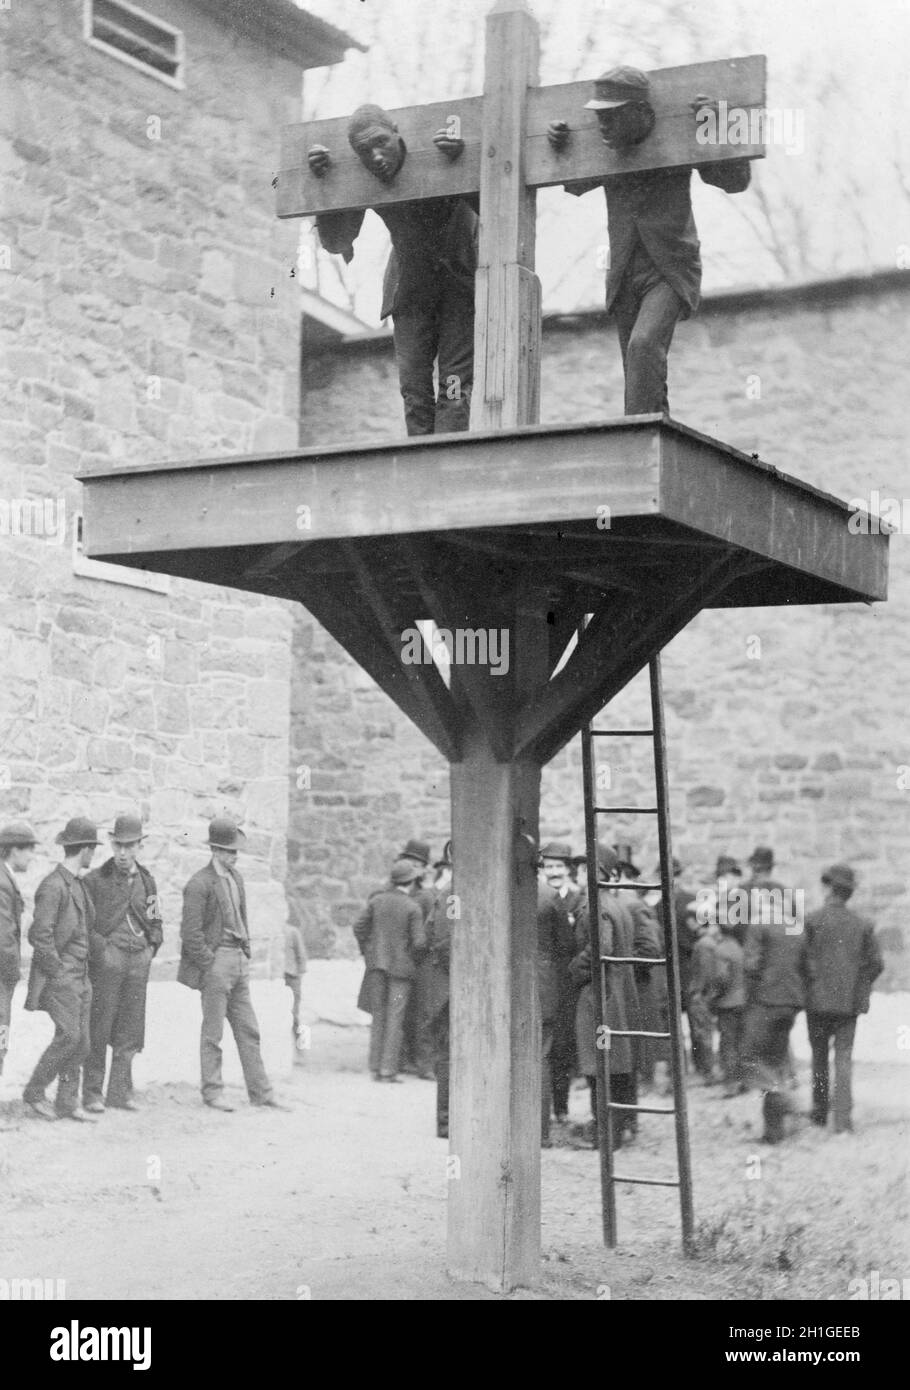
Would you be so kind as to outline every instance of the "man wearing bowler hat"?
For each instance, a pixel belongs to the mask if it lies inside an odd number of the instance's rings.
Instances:
[[[250,941],[243,879],[235,867],[238,853],[247,840],[233,819],[217,816],[209,824],[208,842],[212,852],[211,861],[188,881],[184,889],[181,932],[182,948],[177,980],[202,994],[201,1063],[202,1096],[207,1107],[230,1113],[235,1109],[223,1096],[221,1042],[226,1018],[235,1039],[250,1100],[256,1106],[287,1109],[276,1100],[261,1057],[259,1028],[250,996],[249,977]]]
[[[412,859],[401,858],[393,864],[388,885],[373,894],[352,928],[365,961],[365,973],[358,999],[358,1007],[372,1015],[369,1050],[369,1067],[374,1080],[391,1083],[398,1080],[404,1018],[416,971],[416,957],[427,946],[423,911],[410,890],[421,870]]]
[[[606,291],[607,314],[616,317],[625,378],[625,415],[669,411],[666,359],[677,321],[692,316],[698,307],[702,273],[699,242],[692,212],[689,166],[638,170],[564,185],[575,197],[602,186],[607,200],[610,259]],[[622,155],[648,139],[656,122],[647,75],[634,67],[620,66],[607,71],[594,83],[594,95],[585,107],[595,112],[603,142]],[[751,180],[748,160],[731,160],[697,166],[703,181],[730,193],[743,192]],[[572,135],[566,120],[555,120],[548,128],[548,139],[555,150],[564,149]],[[709,97],[696,96],[692,109],[711,104]]]
[[[90,936],[89,972],[92,984],[92,1002],[90,1020],[90,1052],[83,1071],[83,1105],[89,1113],[104,1113],[105,1101],[103,1097],[108,1047],[113,1054],[105,1104],[111,1108],[133,1111],[138,1108],[133,1098],[132,1059],[144,1046],[147,987],[151,962],[163,939],[156,883],[149,870],[136,861],[143,836],[141,819],[134,814],[119,814],[110,836],[113,856],[86,876],[85,883],[95,910],[95,924]]]
[[[834,1041],[834,1127],[836,1133],[852,1132],[852,1050],[858,1014],[868,1012],[872,985],[884,966],[872,923],[846,907],[856,885],[856,875],[850,866],[836,863],[823,873],[821,880],[827,891],[823,907],[806,918],[803,943],[803,970],[805,979],[808,1032],[813,1056],[813,1084],[812,1121],[821,1128],[827,1125],[829,1109],[829,1049]]]
[[[37,843],[34,831],[25,821],[9,823],[0,830],[0,1074],[2,1074],[5,1055],[8,1050],[12,997],[20,976],[21,921],[24,903],[13,874],[22,874],[27,868]]]
[[[98,841],[96,825],[85,817],[73,817],[55,839],[64,850],[64,861],[42,880],[36,891],[33,921],[29,933],[33,953],[25,1009],[47,1011],[56,1027],[54,1037],[39,1061],[24,1091],[24,1099],[35,1114],[50,1121],[62,1117],[84,1122],[94,1120],[79,1104],[80,1068],[88,1054],[91,987],[88,971],[89,937],[94,921],[94,909],[81,877],[90,866]],[[54,1107],[49,1104],[44,1092],[54,1079],[59,1077]]]

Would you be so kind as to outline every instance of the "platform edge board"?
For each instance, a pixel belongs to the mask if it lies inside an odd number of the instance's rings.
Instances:
[[[734,458],[719,456],[710,438],[678,432],[662,434],[659,514],[667,520],[686,527],[700,535],[711,535],[801,574],[814,576],[857,595],[857,601],[884,600],[887,596],[888,560],[888,535],[851,535],[847,523],[852,512],[849,504],[776,471],[769,512],[766,487],[755,472],[740,468]],[[691,488],[690,479],[697,473],[700,481],[697,493]],[[712,447],[709,467],[704,467],[706,446]]]

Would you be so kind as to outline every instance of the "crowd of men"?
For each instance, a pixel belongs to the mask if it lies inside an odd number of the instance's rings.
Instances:
[[[25,1009],[46,1011],[55,1027],[53,1037],[37,1063],[22,1095],[30,1113],[42,1119],[96,1122],[106,1109],[137,1111],[132,1078],[132,1060],[144,1047],[147,990],[151,963],[164,938],[156,880],[138,858],[145,832],[138,815],[118,815],[110,835],[111,857],[96,870],[90,867],[100,842],[96,825],[86,817],[72,817],[56,837],[63,860],[37,884],[28,938],[33,948]],[[234,1108],[223,1095],[221,1041],[226,1020],[236,1041],[250,1102],[256,1106],[286,1110],[275,1097],[261,1057],[259,1030],[249,991],[250,939],[244,882],[235,864],[246,838],[233,819],[217,817],[208,825],[209,862],[189,879],[184,889],[178,981],[200,992],[202,1009],[200,1051],[202,1099],[209,1108],[230,1113]],[[9,1046],[12,995],[21,973],[21,925],[25,905],[14,876],[25,873],[38,842],[33,828],[21,820],[0,828],[0,1072]],[[290,928],[285,977],[293,990],[295,1030],[299,1025],[299,977],[306,965],[298,932]],[[56,1082],[53,1104],[46,1092]]]
[[[752,1088],[761,1090],[765,1141],[782,1140],[794,1082],[788,1040],[797,1014],[805,1008],[812,1054],[812,1122],[825,1127],[831,1110],[830,1051],[834,1050],[834,1131],[852,1130],[852,1050],[857,1018],[869,1008],[871,986],[884,967],[872,924],[847,907],[857,880],[850,865],[834,864],[821,875],[825,901],[815,913],[790,912],[787,890],[773,878],[774,852],[760,845],[750,856],[748,879],[734,858],[719,857],[711,886],[696,892],[683,886],[681,865],[673,860],[673,894],[681,1006],[687,1018],[693,1075],[728,1099]],[[587,1079],[593,1119],[581,1131],[582,1141],[597,1143],[598,1029],[608,1071],[610,1100],[622,1106],[605,1128],[614,1147],[636,1139],[640,1092],[670,1089],[666,940],[660,894],[637,886],[640,875],[629,846],[597,845],[597,922],[592,936],[585,859],[565,843],[548,842],[540,850],[536,940],[537,977],[541,1024],[541,1143],[550,1145],[552,1124],[569,1135],[569,1093],[575,1077]],[[63,859],[37,886],[29,938],[33,948],[25,1008],[47,1012],[55,1031],[22,1093],[30,1112],[44,1119],[97,1120],[107,1109],[136,1110],[131,1064],[144,1045],[147,990],[151,963],[164,938],[154,875],[138,859],[145,833],[139,816],[121,814],[110,831],[111,855],[99,868],[90,868],[100,840],[91,820],[74,816],[57,836]],[[452,932],[458,928],[451,841],[432,864],[429,843],[413,838],[391,864],[388,882],[371,894],[353,929],[366,966],[358,1004],[372,1016],[368,1066],[377,1083],[398,1083],[402,1071],[437,1081],[437,1134],[447,1137],[449,1118],[449,985]],[[252,1105],[282,1109],[263,1065],[258,1024],[250,996],[250,942],[244,881],[236,866],[246,838],[234,820],[219,816],[208,824],[209,861],[184,886],[178,981],[201,993],[201,1099],[212,1109],[230,1112],[221,1078],[224,1022],[231,1026]],[[12,994],[19,979],[23,900],[16,881],[27,869],[38,840],[26,822],[0,828],[0,1070],[9,1047]],[[300,981],[307,962],[298,931],[287,929],[285,979],[292,991],[294,1037],[299,1033]],[[603,1018],[597,1019],[601,968]]]
[[[830,1111],[830,1050],[834,1047],[834,1132],[852,1130],[852,1050],[857,1018],[869,1008],[871,986],[884,967],[872,924],[847,907],[857,882],[852,867],[837,863],[822,873],[823,905],[805,916],[799,897],[773,879],[774,851],[759,845],[748,859],[748,878],[730,855],[718,858],[712,885],[697,891],[683,886],[680,862],[673,860],[673,896],[681,1008],[687,1019],[692,1077],[728,1099],[755,1088],[762,1094],[763,1141],[774,1144],[785,1138],[785,1116],[796,1111],[790,1034],[798,1013],[805,1008],[812,1054],[812,1123],[827,1127]],[[592,939],[585,858],[563,842],[548,842],[540,850],[537,925],[537,976],[541,1023],[541,1143],[550,1146],[553,1124],[569,1140],[597,1145],[598,979],[599,957],[624,957],[604,966],[602,1034],[611,1101],[628,1108],[613,1112],[606,1130],[613,1148],[636,1140],[639,1096],[651,1088],[664,1095],[671,1089],[666,941],[660,892],[637,887],[640,872],[627,845],[597,847],[597,928]],[[451,841],[431,869],[429,844],[411,839],[392,865],[388,884],[373,893],[353,928],[367,966],[358,1002],[373,1017],[369,1058],[371,1074],[379,1082],[398,1082],[402,1070],[437,1079],[437,1134],[448,1135],[450,950],[452,929],[458,930],[457,900],[449,893],[453,873]],[[576,1076],[588,1082],[593,1120],[582,1126],[569,1126],[569,1092]],[[596,945],[598,967],[592,969],[592,940]],[[658,1037],[628,1037],[637,1031]]]

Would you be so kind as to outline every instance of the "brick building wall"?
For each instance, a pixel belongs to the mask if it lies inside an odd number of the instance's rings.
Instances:
[[[892,538],[890,596],[888,604],[704,612],[667,648],[664,659],[674,842],[692,886],[706,881],[720,851],[746,856],[757,842],[774,845],[783,882],[805,889],[807,907],[820,900],[819,871],[835,858],[853,862],[863,879],[854,903],[876,919],[886,950],[888,984],[910,983],[903,933],[910,903],[909,746],[905,714],[910,652],[910,571],[906,533]],[[708,301],[677,333],[670,369],[673,416],[838,496],[910,497],[907,444],[910,371],[906,342],[910,279],[887,274],[870,279]],[[309,787],[292,791],[289,843],[289,887],[293,909],[315,949],[349,950],[352,915],[402,837],[419,832],[440,844],[448,834],[448,778],[440,756],[302,610],[295,619],[291,763],[312,768]],[[301,437],[304,444],[352,439],[393,438],[403,429],[391,346],[376,342],[303,357]],[[613,331],[596,313],[545,324],[541,421],[577,422],[621,414],[621,370]],[[577,739],[543,772],[542,835],[582,841],[580,749]],[[641,746],[611,745],[610,780],[620,802],[650,785]],[[647,681],[640,677],[610,708],[617,727],[647,716]],[[657,848],[640,824],[604,826],[605,838],[632,841],[649,871]]]
[[[287,921],[285,895],[290,609],[278,602],[175,579],[163,594],[74,573],[70,541],[80,493],[72,474],[84,468],[289,447],[297,438],[299,317],[291,272],[299,228],[275,220],[271,187],[280,125],[299,116],[302,63],[283,59],[252,32],[246,38],[189,0],[152,0],[144,7],[185,34],[186,86],[178,91],[84,42],[82,0],[45,0],[41,5],[18,3],[0,17],[4,44],[4,113],[0,150],[3,197],[0,387],[0,515],[7,517],[11,499],[31,498],[65,508],[66,538],[58,545],[37,534],[0,534],[3,680],[0,684],[0,820],[22,813],[32,820],[43,841],[28,887],[60,856],[52,837],[69,814],[89,813],[107,830],[119,809],[140,808],[149,823],[144,857],[160,880],[168,932],[157,966],[174,964],[182,883],[205,861],[206,819],[224,809],[244,817],[251,852],[244,859],[257,957],[263,962]]]

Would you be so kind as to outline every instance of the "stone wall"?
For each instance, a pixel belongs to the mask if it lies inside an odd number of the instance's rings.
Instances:
[[[693,885],[706,881],[719,851],[745,856],[759,842],[775,846],[782,880],[805,891],[809,907],[819,901],[819,869],[836,858],[853,862],[863,879],[855,904],[875,917],[887,949],[888,983],[910,982],[902,935],[910,904],[910,837],[907,832],[910,751],[905,714],[910,655],[910,570],[905,533],[892,539],[890,597],[888,604],[705,612],[665,650],[664,666],[675,848]],[[699,316],[678,328],[671,370],[671,405],[675,417],[845,499],[866,495],[910,497],[907,414],[910,380],[906,333],[910,279],[887,274],[867,281],[706,302]],[[304,613],[296,619],[291,758],[313,764],[312,788],[296,792],[291,813],[288,872],[293,907],[315,948],[350,950],[347,923],[402,835],[419,832],[440,842],[448,834],[447,775],[437,753]],[[351,439],[390,438],[401,432],[400,404],[389,345],[381,344],[303,360],[302,442],[338,441],[340,420]],[[545,326],[541,419],[549,422],[605,418],[621,413],[621,371],[613,332],[600,315],[582,315]],[[582,842],[580,750],[577,740],[544,771],[542,834]],[[619,802],[651,783],[640,743],[611,745],[610,778]],[[611,707],[617,726],[647,716],[647,681],[641,677]],[[632,822],[603,827],[605,838],[631,840],[648,871],[655,864],[656,842]]]
[[[44,841],[29,887],[59,856],[52,837],[68,815],[87,812],[107,828],[118,810],[137,806],[149,819],[146,859],[161,880],[168,933],[158,965],[174,964],[181,883],[206,860],[205,821],[223,808],[243,816],[250,838],[246,870],[258,958],[277,948],[287,914],[285,897],[290,609],[286,604],[176,579],[166,595],[74,574],[70,542],[80,491],[72,476],[79,469],[289,447],[297,438],[299,317],[293,267],[298,227],[275,219],[272,180],[280,125],[299,115],[301,69],[180,0],[155,0],[154,14],[184,31],[187,55],[185,90],[175,90],[84,43],[80,0],[47,0],[41,5],[15,4],[2,18],[5,64],[0,170],[3,182],[0,289],[0,434],[0,500],[45,499],[66,521],[66,539],[55,545],[27,525],[28,534],[1,535],[3,681],[0,685],[0,820],[21,812],[34,822]]]

